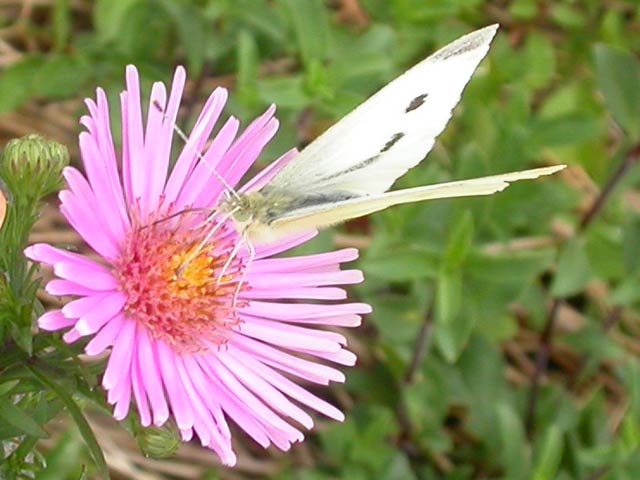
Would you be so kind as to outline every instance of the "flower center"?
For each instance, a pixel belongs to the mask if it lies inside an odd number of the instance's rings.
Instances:
[[[163,340],[179,350],[192,352],[221,345],[228,341],[232,328],[239,323],[237,312],[237,296],[244,287],[238,287],[244,267],[240,257],[230,258],[234,243],[238,241],[236,234],[222,231],[205,246],[199,246],[209,231],[210,225],[193,228],[181,226],[179,217],[150,222],[147,226],[134,228],[125,240],[122,255],[115,265],[116,274],[120,281],[121,290],[127,295],[125,310],[128,316],[143,324],[154,338]]]

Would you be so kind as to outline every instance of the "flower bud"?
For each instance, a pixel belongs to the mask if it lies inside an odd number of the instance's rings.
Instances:
[[[0,176],[5,181],[11,192],[15,197],[25,196],[29,198],[38,200],[62,187],[62,170],[69,162],[69,156],[68,149],[57,142],[45,139],[37,135],[32,134],[21,138],[12,140],[5,147],[0,164]]]
[[[162,458],[171,456],[175,454],[181,442],[180,436],[176,430],[168,425],[161,427],[152,427],[140,429],[136,435],[136,439],[142,451],[147,457],[158,458]]]

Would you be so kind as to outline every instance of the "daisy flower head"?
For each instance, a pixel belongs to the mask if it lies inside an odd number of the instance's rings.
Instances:
[[[229,194],[227,185],[235,188],[279,127],[272,106],[239,134],[239,120],[229,117],[209,144],[209,139],[226,102],[227,92],[220,87],[211,94],[174,163],[170,159],[178,109],[185,82],[185,69],[177,67],[169,93],[161,82],[153,84],[144,123],[137,70],[130,65],[126,71],[126,90],[121,94],[122,138],[120,156],[113,145],[106,93],[98,88],[96,100],[86,100],[89,114],[80,120],[86,129],[78,138],[85,175],[70,166],[63,171],[68,187],[60,193],[61,212],[94,252],[90,257],[44,244],[31,245],[25,252],[30,259],[51,266],[56,277],[45,286],[49,294],[75,297],[60,310],[47,312],[37,321],[41,329],[51,331],[65,330],[63,337],[69,344],[87,336],[86,354],[94,356],[110,351],[102,381],[117,419],[124,419],[133,403],[144,426],[160,426],[172,418],[186,441],[196,434],[201,444],[214,450],[226,466],[236,464],[228,423],[229,419],[265,448],[272,444],[283,450],[304,438],[300,427],[311,428],[314,424],[308,408],[334,419],[343,420],[341,411],[298,384],[296,380],[324,385],[346,379],[333,364],[354,365],[355,355],[347,350],[344,335],[322,327],[356,327],[371,307],[361,303],[345,303],[346,293],[340,286],[363,281],[359,270],[340,270],[340,264],[357,258],[355,248],[301,257],[269,258],[313,238],[315,231],[298,234],[269,245],[257,245],[252,256],[232,221],[215,210]],[[283,155],[237,191],[246,192],[259,188],[297,154],[295,150]]]

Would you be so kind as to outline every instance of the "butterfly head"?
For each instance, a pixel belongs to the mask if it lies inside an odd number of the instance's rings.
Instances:
[[[240,194],[236,197],[229,197],[220,205],[219,210],[232,218],[237,231],[253,242],[262,244],[271,242],[278,239],[279,235],[275,234],[270,224],[283,213],[286,211],[288,203],[286,199],[271,195],[267,195],[260,191],[244,194]]]

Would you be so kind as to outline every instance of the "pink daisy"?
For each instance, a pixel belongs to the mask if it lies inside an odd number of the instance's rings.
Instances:
[[[204,149],[228,97],[221,87],[210,95],[187,141],[169,173],[174,124],[185,82],[185,70],[177,68],[169,96],[162,82],[153,84],[145,127],[143,123],[138,72],[130,65],[126,72],[127,90],[121,94],[122,124],[121,170],[111,135],[105,91],[97,89],[97,101],[86,100],[90,115],[80,119],[87,131],[80,134],[79,143],[86,176],[71,167],[63,172],[69,188],[60,193],[62,213],[100,259],[36,243],[25,251],[30,259],[52,266],[56,277],[45,286],[49,294],[76,297],[60,310],[47,312],[37,321],[42,330],[67,330],[63,337],[69,343],[90,335],[85,351],[91,356],[111,351],[102,381],[117,420],[126,417],[133,400],[143,426],[162,425],[172,416],[186,441],[196,434],[203,445],[214,450],[224,464],[234,465],[236,461],[227,420],[231,420],[264,448],[272,444],[283,450],[304,439],[300,427],[312,428],[313,420],[301,405],[340,421],[345,417],[338,409],[296,384],[292,378],[319,384],[345,381],[343,374],[323,361],[352,366],[356,359],[342,334],[321,327],[354,327],[371,308],[366,304],[325,302],[346,299],[346,291],[334,285],[358,284],[363,278],[359,270],[340,270],[340,264],[357,258],[355,248],[301,257],[269,258],[313,238],[314,231],[258,248],[251,263],[244,247],[224,271],[224,282],[217,277],[240,239],[230,220],[193,258],[193,252],[211,230],[211,222],[202,222],[226,193],[212,169],[235,187],[279,128],[272,106],[238,135],[239,121],[231,116],[221,127],[208,148]],[[246,192],[258,188],[297,154],[291,150],[239,189]]]

